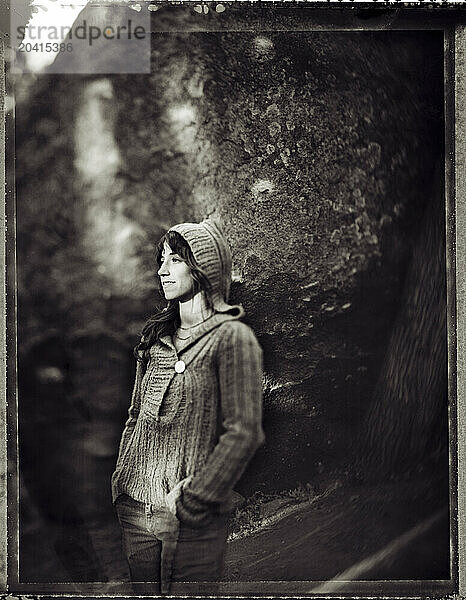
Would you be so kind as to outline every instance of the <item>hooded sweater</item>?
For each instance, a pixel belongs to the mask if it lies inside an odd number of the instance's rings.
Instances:
[[[231,255],[227,244],[216,224],[210,219],[199,224],[185,223],[172,228],[180,233],[190,245],[196,260],[208,277],[213,289],[214,314],[193,330],[190,338],[176,351],[171,336],[165,335],[150,349],[150,359],[145,369],[138,360],[130,408],[121,440],[116,468],[112,478],[112,494],[114,503],[122,492],[157,509],[168,507],[167,495],[174,489],[180,490],[176,504],[176,517],[190,526],[203,526],[215,513],[228,512],[233,506],[233,488],[257,448],[264,440],[262,425],[262,350],[252,330],[240,320],[246,314],[240,305],[232,306],[227,303],[231,276]]]

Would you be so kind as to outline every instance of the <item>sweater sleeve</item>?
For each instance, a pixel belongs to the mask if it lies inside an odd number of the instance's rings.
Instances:
[[[262,350],[251,329],[243,323],[237,321],[228,325],[218,347],[218,375],[220,395],[220,403],[223,431],[215,447],[200,471],[194,474],[189,484],[184,487],[177,503],[177,514],[180,520],[192,526],[202,526],[210,517],[212,511],[228,498],[232,490],[258,446],[265,440],[262,425]]]
[[[143,375],[143,369],[141,361],[136,361],[136,372],[128,415],[122,435],[120,443],[117,464],[118,465],[125,452],[126,447],[133,430],[139,414],[140,406],[141,383]]]

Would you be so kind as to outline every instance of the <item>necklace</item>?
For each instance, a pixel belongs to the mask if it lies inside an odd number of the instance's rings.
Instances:
[[[175,333],[175,337],[179,339],[180,340],[186,340],[190,338],[192,334],[190,333],[185,337],[180,336],[178,332],[181,330],[185,331],[189,331],[195,328],[210,319],[215,313],[212,313],[210,316],[196,324],[189,327],[182,327],[180,326]]]
[[[177,329],[180,329],[186,331],[194,328],[210,319],[215,313],[212,313],[210,316],[205,319],[189,327],[183,327],[181,326]]]
[[[178,333],[177,331],[175,334],[175,338],[176,337],[181,340],[186,340],[190,338],[191,336],[191,334],[189,334],[189,335],[185,337],[181,337]]]

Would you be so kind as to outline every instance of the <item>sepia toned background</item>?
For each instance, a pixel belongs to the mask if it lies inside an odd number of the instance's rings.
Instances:
[[[99,581],[125,578],[108,485],[128,404],[134,366],[131,351],[143,323],[156,306],[153,244],[172,223],[217,215],[234,253],[233,301],[241,302],[264,350],[264,425],[267,439],[237,488],[247,500],[233,520],[227,576],[232,579],[328,580],[433,516],[442,514],[413,544],[363,577],[377,579],[448,579],[449,573],[446,282],[445,208],[443,182],[443,41],[441,32],[234,32],[179,32],[207,16],[165,9],[153,16],[178,32],[152,34],[151,75],[24,76],[16,89],[19,416],[21,484],[21,581]],[[319,534],[299,541],[317,522],[324,524]],[[289,551],[276,557],[276,545],[284,539]],[[106,61],[105,46],[93,59]],[[259,526],[276,518],[268,532]],[[210,25],[222,17],[210,14]]]

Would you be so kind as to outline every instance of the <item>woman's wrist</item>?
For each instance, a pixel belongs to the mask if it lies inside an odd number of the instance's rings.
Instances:
[[[176,515],[179,521],[191,527],[201,527],[207,524],[212,520],[213,512],[211,508],[195,499],[194,499],[184,490],[182,490],[176,501]]]

